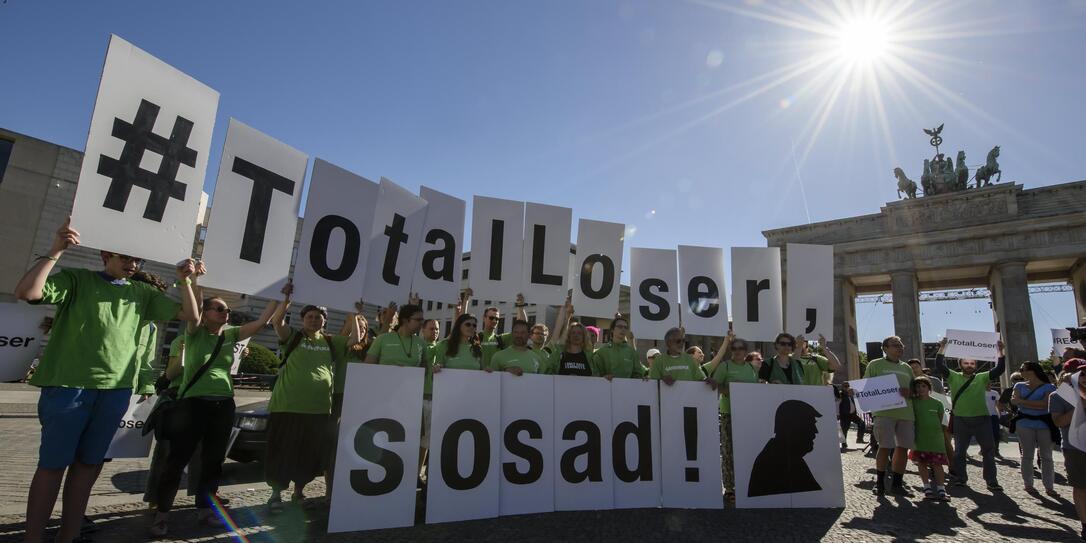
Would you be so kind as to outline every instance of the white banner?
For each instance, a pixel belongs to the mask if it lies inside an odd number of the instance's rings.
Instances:
[[[140,402],[141,395],[133,395],[130,400],[129,406],[121,420],[107,451],[105,458],[115,459],[134,458],[145,458],[149,456],[152,442],[153,434],[143,435],[143,429],[150,414],[158,398],[156,395]]]
[[[289,273],[298,221],[298,214],[308,159],[307,155],[232,118],[229,124],[216,185],[202,256],[208,264],[208,274],[200,280],[203,286],[269,298],[278,298]]]
[[[999,334],[994,332],[971,331],[963,330],[949,329],[946,331],[947,345],[944,354],[947,358],[969,359],[980,361],[996,361],[998,357],[998,346]]]
[[[631,280],[630,301],[630,315],[632,331],[638,339],[661,340],[668,329],[679,326],[678,299],[678,274],[675,250],[631,248],[630,253]]]
[[[515,300],[521,288],[523,257],[523,236],[524,202],[478,196],[474,196],[473,201],[471,251],[469,282],[475,298],[482,301],[507,302]]]
[[[611,319],[618,312],[619,306],[620,282],[625,224],[580,219],[579,223],[576,250],[571,277],[573,296],[573,304],[577,315]]]
[[[562,305],[566,300],[569,264],[571,256],[570,245],[572,209],[528,202],[525,207],[522,282],[521,291],[528,302],[540,305]]]
[[[554,437],[554,460],[557,468],[555,476],[555,511],[612,509],[614,496],[613,481],[613,469],[604,462],[611,457],[611,396],[610,383],[603,379],[568,376],[554,376],[554,421],[556,430],[561,432]]]
[[[661,494],[661,448],[659,400],[656,381],[616,378],[611,381],[611,425],[614,429],[612,448],[614,479],[614,508],[654,508],[660,506]],[[719,487],[717,493],[719,503]]]
[[[725,283],[723,249],[717,248],[678,245],[678,258],[680,294],[683,325],[687,334],[724,337],[728,329],[728,318]]]
[[[328,526],[328,533],[410,526],[414,524],[418,459],[420,441],[424,369],[366,364],[347,364],[346,389],[353,392],[345,395],[341,421]]]
[[[464,201],[422,185],[420,189],[420,197],[427,202],[425,225],[422,232],[422,244],[419,249],[418,264],[415,268],[412,288],[422,299],[447,303],[454,303],[459,299],[464,241],[465,209],[467,205]]]
[[[1070,331],[1065,328],[1059,328],[1055,329],[1051,329],[1053,350],[1057,357],[1062,357],[1064,350],[1069,347],[1078,348],[1079,344],[1071,340]]]
[[[743,416],[733,418],[733,451],[736,481],[737,508],[819,507],[823,508],[844,507],[844,490],[835,400],[831,387],[733,383],[730,388],[732,406],[742,405]]]
[[[672,385],[660,384],[660,390],[662,455],[663,507],[692,508],[722,509],[720,439],[718,419],[715,415],[719,409],[719,395],[704,382],[676,381]]]
[[[848,381],[850,386],[855,392],[854,398],[857,409],[862,412],[871,413],[884,410],[905,407],[907,403],[905,398],[900,395],[900,383],[895,375],[883,375],[878,377]]]
[[[501,411],[502,443],[501,452],[502,474],[500,492],[500,515],[511,515],[552,512],[555,506],[555,465],[552,461],[555,434],[554,417],[554,380],[552,376],[525,374],[519,377],[501,371]]]
[[[499,513],[501,408],[500,383],[501,374],[466,370],[444,370],[433,375],[434,388],[429,449],[428,485],[426,516],[426,523],[435,523],[497,517]]]
[[[0,382],[16,381],[25,378],[32,362],[42,349],[44,335],[39,328],[44,318],[51,313],[51,307],[30,305],[23,303],[0,303]]]
[[[373,226],[363,298],[381,306],[394,302],[402,305],[409,298],[426,215],[426,201],[387,179],[381,178],[379,188],[379,196],[373,220]]]
[[[378,186],[370,181],[318,158],[314,161],[298,253],[293,276],[294,284],[294,298],[300,302],[325,306],[348,312],[355,311],[354,304],[362,296],[373,221],[378,195]]]
[[[790,244],[786,248],[787,268],[786,319],[787,331],[796,336],[802,335],[809,339],[817,339],[821,333],[829,341],[833,341],[834,282],[834,263],[833,246],[823,245]]]
[[[732,325],[736,336],[751,341],[773,341],[783,328],[782,315],[782,297],[780,263],[780,251],[778,247],[762,248],[745,248],[735,247],[731,249],[732,273]]]
[[[115,35],[111,35],[91,122],[72,212],[72,227],[81,233],[81,245],[171,264],[191,256],[198,208],[208,161],[208,155],[219,96],[217,92]]]

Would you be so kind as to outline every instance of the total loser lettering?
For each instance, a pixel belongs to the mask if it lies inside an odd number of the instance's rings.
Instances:
[[[0,336],[0,347],[29,347],[36,337],[31,336],[27,337],[17,336]]]

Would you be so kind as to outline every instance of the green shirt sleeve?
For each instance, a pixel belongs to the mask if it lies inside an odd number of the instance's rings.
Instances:
[[[660,357],[657,357],[656,363],[652,365],[649,371],[649,378],[658,380],[662,378],[662,373],[660,369],[661,368],[662,360],[660,360]]]
[[[40,304],[57,305],[61,305],[69,301],[70,296],[74,295],[77,279],[75,273],[67,269],[62,269],[60,272],[52,275],[47,278],[42,290],[42,299],[30,303],[35,305]]]
[[[829,365],[828,358],[824,356],[815,354],[813,358],[818,367],[822,372],[826,372],[830,371]]]
[[[181,352],[181,348],[183,344],[184,333],[182,329],[182,332],[177,335],[174,340],[170,343],[169,354],[170,357],[175,357],[180,356]]]
[[[181,309],[181,304],[171,299],[165,294],[151,287],[143,287],[148,296],[142,318],[151,321],[167,321],[176,319]]]
[[[609,349],[605,347],[597,350],[590,355],[590,366],[594,375],[599,376],[603,376],[608,374],[606,362],[603,354]]]

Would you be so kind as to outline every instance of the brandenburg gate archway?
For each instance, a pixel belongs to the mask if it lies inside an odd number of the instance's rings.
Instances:
[[[1086,319],[1086,181],[1026,189],[1017,184],[1005,183],[888,203],[876,214],[765,231],[768,246],[782,247],[783,266],[788,266],[786,243],[802,243],[834,245],[835,279],[834,341],[829,345],[843,360],[847,360],[851,379],[859,375],[859,357],[855,304],[856,294],[892,292],[895,331],[906,343],[906,357],[922,357],[920,318],[918,295],[923,290],[986,287],[991,291],[996,330],[1002,332],[1011,369],[1038,356],[1028,283],[1068,281],[1073,287],[1079,323]]]

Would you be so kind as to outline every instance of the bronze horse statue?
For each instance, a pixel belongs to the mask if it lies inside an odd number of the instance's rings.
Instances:
[[[912,199],[916,198],[917,184],[908,178],[900,167],[897,167],[892,171],[897,179],[897,190],[898,196],[900,199],[903,191],[905,193],[907,198]]]
[[[1000,146],[996,145],[988,154],[986,164],[977,168],[975,175],[977,189],[978,188],[991,185],[994,181],[991,181],[992,176],[996,175],[995,183],[999,182],[1001,178],[1001,171],[997,159],[1000,153]]]

